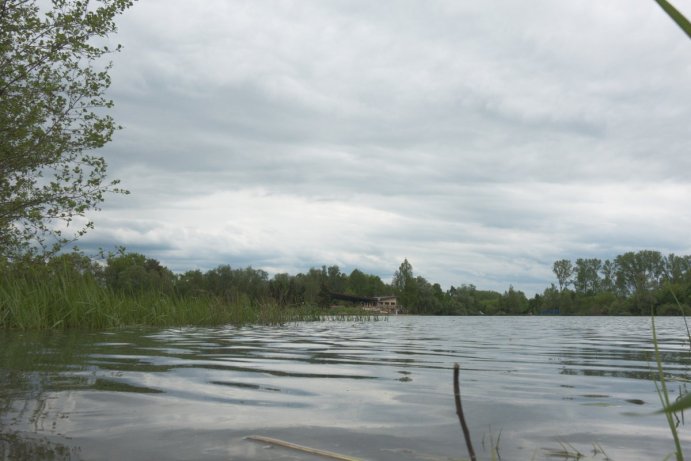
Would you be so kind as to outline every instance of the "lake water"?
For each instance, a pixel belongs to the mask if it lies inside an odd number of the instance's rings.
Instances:
[[[655,370],[650,318],[574,317],[427,317],[399,316],[377,321],[333,321],[291,324],[279,327],[132,329],[102,332],[0,333],[0,459],[105,459],[289,460],[322,458],[246,439],[250,435],[261,435],[368,460],[447,460],[467,457],[453,402],[452,366],[460,363],[463,406],[479,459],[491,459],[491,446],[496,445],[502,460],[562,459],[565,451],[581,451],[588,459],[661,460],[675,449],[664,415],[650,414],[661,407],[652,378]],[[676,397],[682,380],[691,378],[691,354],[682,318],[659,318],[656,325],[666,372]],[[691,421],[679,428],[686,455],[691,458]]]

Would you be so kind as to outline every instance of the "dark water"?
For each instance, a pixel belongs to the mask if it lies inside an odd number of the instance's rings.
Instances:
[[[661,460],[675,449],[664,416],[649,414],[661,407],[653,380],[655,370],[649,318],[477,317],[401,317],[372,322],[344,321],[292,324],[281,327],[134,329],[107,332],[27,333],[0,333],[0,459],[217,459],[291,460],[320,458],[244,439],[250,435],[262,435],[369,460],[447,460],[467,457],[453,405],[452,363],[460,362],[463,404],[479,458],[491,459],[491,445],[497,445],[502,460],[558,459],[577,450],[591,459]],[[691,354],[682,318],[661,318],[656,321],[665,369],[676,397],[683,381],[691,376]],[[680,432],[687,456],[691,458],[691,430],[681,423]]]

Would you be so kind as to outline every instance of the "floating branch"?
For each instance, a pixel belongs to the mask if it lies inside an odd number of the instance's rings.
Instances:
[[[268,443],[272,445],[278,446],[291,449],[298,451],[341,461],[361,461],[360,459],[337,453],[324,450],[317,449],[296,444],[278,439],[262,436],[252,435],[245,437],[245,439],[260,442]]]

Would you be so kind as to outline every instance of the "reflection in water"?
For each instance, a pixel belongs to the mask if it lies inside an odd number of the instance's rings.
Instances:
[[[79,449],[74,447],[69,447],[59,443],[52,442],[46,438],[32,437],[22,437],[15,433],[7,432],[0,432],[0,460],[46,460],[63,461],[79,459]]]
[[[138,329],[104,332],[4,333],[0,341],[0,461],[30,446],[62,447],[58,459],[124,458],[135,459],[289,459],[285,453],[267,450],[242,440],[245,435],[259,433],[368,459],[398,459],[407,452],[410,459],[436,459],[463,454],[451,396],[451,369],[454,362],[461,363],[464,404],[477,445],[501,429],[501,452],[505,459],[542,459],[550,456],[559,440],[591,447],[598,442],[613,459],[661,459],[672,450],[663,416],[627,417],[632,410],[648,414],[657,408],[649,318],[503,318],[469,317],[442,318],[396,317],[383,322],[348,322],[300,323],[282,327],[198,328],[158,330]],[[690,356],[682,321],[668,317],[657,322],[666,373],[671,381],[689,379]]]

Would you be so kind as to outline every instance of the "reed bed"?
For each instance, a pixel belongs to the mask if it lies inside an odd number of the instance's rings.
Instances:
[[[8,329],[39,330],[76,328],[81,329],[104,329],[135,325],[163,326],[240,324],[282,324],[295,321],[322,319],[323,311],[312,307],[283,307],[270,302],[234,303],[212,296],[181,297],[175,294],[151,291],[127,292],[114,291],[93,277],[68,270],[59,270],[48,272],[43,271],[20,271],[5,273],[0,280],[0,328]]]

